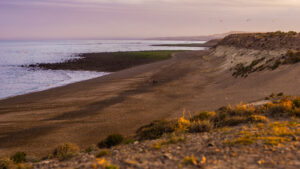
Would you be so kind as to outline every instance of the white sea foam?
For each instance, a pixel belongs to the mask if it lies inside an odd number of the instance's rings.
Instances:
[[[192,43],[188,41],[165,41],[121,40],[69,40],[65,41],[0,41],[0,99],[27,93],[43,90],[68,84],[101,76],[108,74],[103,72],[78,71],[52,70],[31,70],[27,68],[21,67],[21,65],[26,65],[40,63],[53,63],[60,62],[74,58],[77,55],[81,53],[108,52],[123,51],[163,50],[201,50],[204,48],[194,47],[168,47],[150,46],[156,44],[167,44],[188,43]],[[195,42],[199,44],[204,42]]]

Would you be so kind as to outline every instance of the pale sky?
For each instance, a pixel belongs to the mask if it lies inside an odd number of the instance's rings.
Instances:
[[[287,31],[291,30],[300,31],[300,0],[0,0],[0,39],[86,39],[90,38],[94,39],[105,38],[128,38],[172,36],[192,36],[203,35],[233,31],[273,31],[280,30]]]

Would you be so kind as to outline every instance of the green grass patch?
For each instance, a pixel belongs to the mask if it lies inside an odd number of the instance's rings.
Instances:
[[[110,55],[115,56],[126,58],[137,59],[151,59],[160,60],[167,59],[171,58],[172,54],[177,52],[181,52],[180,50],[178,51],[144,51],[126,52],[117,52],[109,53]]]

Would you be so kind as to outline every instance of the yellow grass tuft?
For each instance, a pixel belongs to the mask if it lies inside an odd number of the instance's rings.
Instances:
[[[255,143],[260,140],[261,141],[265,144],[276,146],[282,143],[289,142],[287,141],[292,141],[292,137],[293,138],[300,135],[300,127],[299,129],[300,124],[297,122],[272,122],[274,123],[260,124],[255,127],[251,127],[245,130],[243,130],[236,134],[238,137],[232,140],[224,142],[231,145],[236,144],[251,144]]]
[[[184,159],[182,161],[183,164],[188,165],[197,165],[197,161],[195,157],[194,156],[193,154],[192,156],[188,156],[184,157]]]

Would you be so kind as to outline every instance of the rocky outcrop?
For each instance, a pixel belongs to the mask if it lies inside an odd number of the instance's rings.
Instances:
[[[251,73],[268,69],[269,70],[273,70],[277,68],[283,64],[291,64],[296,63],[300,61],[300,53],[298,52],[300,49],[300,34],[295,32],[290,32],[286,33],[280,32],[276,32],[272,33],[263,33],[241,34],[236,34],[230,35],[221,40],[212,52],[210,56],[222,57],[226,60],[222,66],[223,70],[229,70],[233,71],[232,75],[236,77],[240,76],[243,77],[247,77]]]
[[[287,49],[300,50],[300,33],[292,32],[293,31],[286,33],[282,32],[278,31],[279,32],[261,33],[255,33],[237,34],[233,34],[226,37],[221,41],[220,41],[218,45],[221,46],[231,46],[239,48],[243,48],[261,50],[272,50]]]

